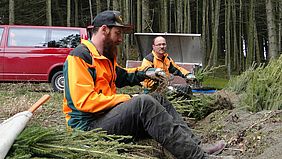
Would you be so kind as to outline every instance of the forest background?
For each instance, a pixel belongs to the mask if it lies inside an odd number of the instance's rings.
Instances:
[[[238,74],[244,71],[254,63],[266,63],[272,58],[278,58],[282,51],[282,0],[156,0],[152,1],[146,0],[62,0],[39,0],[35,1],[31,0],[0,0],[0,24],[40,25],[59,26],[73,26],[86,27],[90,24],[96,14],[104,10],[116,10],[121,11],[124,21],[133,25],[136,32],[152,32],[156,33],[160,32],[177,33],[201,34],[201,45],[204,56],[203,65],[208,67],[221,65],[225,65],[228,75],[234,74]],[[127,59],[138,60],[138,54],[136,50],[134,34],[125,35],[125,42],[122,47],[122,52],[119,56],[119,63],[124,64]]]
[[[184,33],[201,34],[201,45],[204,56],[204,65],[210,67],[224,65],[229,76],[242,73],[239,77],[229,84],[229,90],[236,92],[236,94],[223,90],[213,96],[220,99],[213,102],[197,99],[191,101],[200,107],[204,106],[215,109],[227,107],[229,103],[234,103],[234,107],[238,109],[216,111],[203,120],[196,123],[193,127],[202,137],[204,142],[212,144],[215,140],[222,139],[228,141],[228,148],[224,150],[223,155],[231,155],[243,159],[253,158],[258,159],[264,158],[275,159],[281,156],[282,131],[281,90],[282,44],[282,0],[150,0],[41,0],[0,0],[0,24],[70,26],[88,27],[97,13],[108,9],[121,11],[125,22],[133,24],[136,32],[153,32]],[[52,92],[48,85],[37,86],[29,83],[15,84],[0,83],[0,108],[0,122],[18,112],[25,110],[38,98],[47,92],[51,93],[52,99],[37,114],[31,124],[38,124],[44,127],[53,127],[65,133],[65,119],[61,111],[63,93]],[[125,35],[125,42],[122,47],[122,53],[118,55],[120,63],[124,64],[127,59],[137,60],[138,56],[134,34]],[[279,59],[266,65],[258,65],[262,63],[268,63],[271,58]],[[187,105],[186,101],[177,100],[173,101]],[[253,63],[257,63],[256,68],[248,69]],[[248,108],[253,112],[246,112],[241,108]],[[192,109],[203,113],[202,109],[194,109],[193,105]],[[275,111],[265,111],[271,109]],[[210,95],[204,97],[210,98]],[[125,91],[129,91],[128,87]]]

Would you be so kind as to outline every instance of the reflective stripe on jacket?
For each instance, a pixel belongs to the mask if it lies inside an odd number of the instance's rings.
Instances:
[[[189,72],[190,74],[190,72],[183,68],[177,65],[168,55],[168,53],[165,53],[163,59],[158,58],[155,52],[153,51],[150,53],[143,59],[141,68],[149,68],[147,67],[159,68],[163,69],[166,73],[167,75],[171,74],[179,76],[184,78]],[[152,80],[147,79],[143,81],[143,86],[148,89],[152,88],[154,84],[154,81]]]
[[[63,110],[66,115],[67,124],[71,127],[74,128],[86,129],[88,124],[92,121],[100,114],[109,109],[122,102],[129,100],[130,96],[126,94],[116,94],[116,87],[122,87],[128,85],[132,86],[138,84],[144,80],[145,74],[143,71],[138,71],[138,68],[125,69],[117,65],[115,57],[112,61],[104,56],[99,54],[94,45],[90,41],[82,40],[82,43],[70,53],[65,62],[63,72],[64,72],[65,86]]]

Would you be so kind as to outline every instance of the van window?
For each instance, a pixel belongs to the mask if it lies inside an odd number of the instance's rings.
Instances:
[[[51,34],[51,41],[48,42],[48,47],[63,48],[74,48],[80,44],[80,34],[79,30],[68,30],[52,29]]]
[[[4,29],[2,28],[0,28],[0,44],[1,44],[3,32]]]
[[[25,28],[11,28],[9,31],[8,42],[8,46],[14,46],[33,47],[46,47],[46,41],[47,29],[41,29],[31,28],[33,29]]]

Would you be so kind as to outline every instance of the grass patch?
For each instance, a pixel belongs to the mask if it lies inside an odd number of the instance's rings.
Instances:
[[[213,88],[219,90],[224,88],[228,84],[229,80],[225,78],[213,77],[206,77],[203,82],[202,85],[203,83],[203,87],[208,87]]]

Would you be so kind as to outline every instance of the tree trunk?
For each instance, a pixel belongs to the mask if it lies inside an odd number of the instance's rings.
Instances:
[[[93,10],[92,10],[92,0],[89,0],[89,12],[90,12],[90,21],[92,25],[92,22],[93,22],[93,18],[95,18],[93,17]],[[98,4],[97,4],[98,5]],[[98,6],[97,6],[98,7]],[[97,14],[98,14],[98,13]]]
[[[71,5],[70,0],[67,0],[67,26],[70,27],[71,25],[70,16],[71,18]]]
[[[170,13],[169,16],[169,30],[170,32],[174,32],[175,28],[175,24],[174,26],[175,22],[174,13],[173,9],[174,7],[174,0],[170,0],[169,3],[170,12],[168,13]]]
[[[255,17],[254,10],[254,0],[250,0],[250,4],[248,8],[245,9],[249,10],[248,15],[249,17],[247,27],[248,32],[247,39],[247,46],[246,63],[246,67],[249,68],[252,64],[254,61],[254,53],[255,49],[254,40],[255,36],[254,38],[255,33],[254,32],[255,20],[254,15]]]
[[[195,30],[198,35],[199,32],[199,1],[197,0],[195,0],[196,6],[196,26]],[[192,28],[191,27],[191,29],[192,29]]]
[[[211,26],[209,19],[211,19],[210,14],[211,16],[211,8],[209,4],[210,1],[208,0],[206,3],[207,7],[206,5],[206,17],[205,15],[206,21],[206,52],[208,53],[207,57],[209,57],[209,54],[211,50],[211,33],[210,35],[211,30],[210,26]]]
[[[177,32],[179,33],[183,32],[183,1],[181,0],[177,0],[177,7],[176,11],[177,19],[176,17],[177,21],[177,26],[176,24],[177,28]]]
[[[150,18],[149,7],[149,0],[142,0],[142,32],[148,32],[152,31]]]
[[[163,10],[162,8],[163,13],[162,16],[161,14],[162,18],[163,21],[161,25],[162,25],[162,28],[163,32],[168,32],[168,9],[167,0],[162,0],[163,6]]]
[[[278,50],[280,53],[281,55],[282,53],[282,1],[279,1],[279,5],[278,3],[279,7],[278,10],[279,14],[279,18],[278,31]]]
[[[213,20],[212,27],[212,44],[211,53],[210,51],[208,66],[215,66],[217,65],[218,51],[218,40],[219,30],[218,32],[219,26],[219,18],[220,4],[220,0],[216,0],[213,8],[214,8],[212,12],[212,22]]]
[[[107,0],[107,10],[110,10],[111,8],[111,0]]]
[[[65,21],[65,18],[62,10],[59,5],[59,2],[57,1],[52,1],[55,3],[52,8],[57,11],[58,12],[56,12],[59,23],[59,25],[64,26],[66,25],[64,19]]]
[[[100,13],[101,11],[101,0],[96,0],[96,14]],[[91,5],[91,9],[92,11],[92,7]],[[90,1],[92,0],[88,0]],[[92,19],[93,19],[93,18],[92,17]]]
[[[278,56],[278,46],[276,34],[277,31],[275,21],[274,10],[273,5],[271,0],[265,0],[266,9],[267,21],[267,28],[268,34],[269,48],[268,52],[269,54],[269,58],[277,58]]]
[[[262,55],[260,51],[259,43],[258,40],[259,42],[258,38],[258,34],[257,31],[258,33],[257,28],[255,24],[254,29],[254,38],[255,52],[255,59],[256,63],[261,63],[262,61],[262,60],[261,56],[262,58],[261,54]]]
[[[137,0],[137,7],[136,5],[137,9],[137,18],[136,16],[137,22],[137,28],[136,29],[138,33],[142,31],[142,15],[141,17],[142,13],[142,5],[141,0]]]
[[[119,10],[120,6],[119,8],[119,1],[117,0],[113,0],[113,10]]]
[[[75,14],[74,19],[74,23],[76,24],[74,24],[77,28],[79,25],[79,20],[78,15],[79,11],[78,6],[79,8],[79,4],[78,1],[80,0],[74,0],[75,9],[75,13],[73,14]]]
[[[243,48],[242,42],[243,42],[242,32],[243,28],[243,24],[242,19],[243,11],[242,6],[243,8],[242,0],[240,0],[239,9],[239,18],[237,19],[239,19],[238,23],[239,21],[239,26],[238,37],[237,35],[238,39],[238,43],[239,49],[238,48],[239,54],[239,58],[238,62],[239,64],[237,68],[238,73],[242,73],[240,72],[243,71],[245,67],[244,66],[244,53],[242,48]]]
[[[184,29],[183,27],[184,31],[184,32],[189,33],[193,32],[191,30],[191,16],[190,11],[191,13],[190,8],[190,0],[184,0]]]
[[[206,34],[207,36],[206,32],[207,24],[206,20],[209,19],[205,16],[207,16],[207,4],[206,4],[208,0],[203,0],[202,11],[203,15],[202,13],[202,29],[201,44],[202,42],[201,48],[202,46],[201,51],[203,52],[204,58],[204,62],[203,66],[206,67],[206,61],[208,60],[207,49],[207,38]]]
[[[12,25],[15,23],[15,17],[14,8],[15,10],[14,5],[14,0],[9,0],[9,24]]]
[[[230,26],[231,11],[231,7],[230,2],[229,0],[225,0],[225,6],[226,4],[225,9],[226,7],[225,12],[225,47],[226,53],[225,64],[227,67],[228,76],[230,79],[231,75],[231,44],[230,39],[231,41]]]
[[[129,0],[125,0],[125,6],[124,4],[125,12],[125,23],[127,23],[127,25],[130,21],[130,13]],[[126,34],[125,37],[125,51],[126,55],[125,60],[128,60],[129,58],[129,49],[130,51],[129,47],[130,49],[129,38],[129,34]]]
[[[237,31],[237,24],[236,26],[237,22],[236,9],[235,5],[236,7],[235,1],[232,1],[232,7],[231,5],[232,13],[233,27],[232,31],[233,29],[233,67],[232,67],[234,71],[238,71],[239,63],[239,54],[238,49],[239,51],[238,45],[237,38],[238,40],[237,34],[238,36]]]
[[[52,26],[52,21],[51,6],[51,0],[46,0],[46,14],[47,24],[48,26]]]

